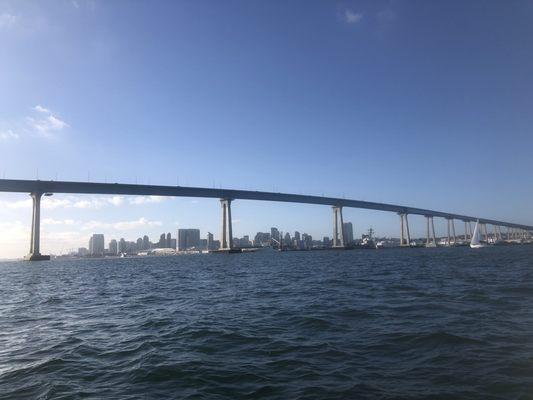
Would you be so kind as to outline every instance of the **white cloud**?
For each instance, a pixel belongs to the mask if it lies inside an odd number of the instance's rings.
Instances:
[[[127,204],[125,196],[99,197],[95,197],[85,198],[77,196],[69,196],[66,198],[57,198],[53,197],[43,197],[41,204],[43,209],[56,209],[60,208],[71,209],[101,209],[105,207],[112,206],[117,207],[128,204],[135,205],[141,205],[163,202],[167,197],[159,196],[137,196],[129,199]],[[32,199],[28,197],[24,200],[4,201],[0,200],[0,207],[10,209],[30,209],[32,206]]]
[[[124,198],[121,196],[113,196],[112,198],[108,200],[111,204],[115,206],[119,206],[123,204],[124,202]]]
[[[42,207],[45,209],[67,208],[71,208],[71,201],[67,199],[59,199],[55,198],[45,197],[42,201]],[[29,207],[33,206],[32,205],[32,201],[30,198],[29,203]]]
[[[41,221],[42,225],[74,225],[75,223],[75,221],[71,219],[57,220],[56,220],[52,218],[46,218]]]
[[[124,204],[124,199],[122,196],[104,197],[98,197],[85,199],[74,196],[70,196],[67,198],[44,197],[41,204],[43,209],[71,208],[82,209],[99,209],[108,206],[119,206]],[[32,208],[32,199],[29,198],[24,200],[8,201],[0,201],[0,207],[11,209]]]
[[[40,105],[37,105],[32,109],[41,114],[46,114],[43,116],[38,118],[28,117],[27,119],[28,123],[32,129],[36,131],[40,136],[44,137],[49,138],[53,137],[55,133],[69,127],[67,123],[56,116],[52,114],[50,110],[45,107]]]
[[[142,227],[159,226],[163,225],[161,221],[151,221],[143,217],[139,218],[139,219],[131,221],[122,221],[111,223],[93,220],[83,224],[82,228],[83,230],[106,229],[111,229],[121,231],[134,230]]]
[[[49,114],[50,112],[50,110],[40,105],[36,105],[33,109],[38,112],[43,113]]]
[[[10,140],[15,139],[13,140],[19,139],[19,135],[11,130],[6,130],[8,131],[4,131],[0,132],[0,140]]]
[[[32,202],[31,198],[26,200],[10,201],[0,201],[0,207],[3,208],[14,209],[31,208],[32,206]]]
[[[361,21],[363,17],[364,16],[360,13],[353,12],[352,10],[346,9],[344,14],[345,20],[347,23],[351,24],[355,24]]]
[[[14,15],[7,13],[4,13],[0,14],[0,29],[6,29],[10,28],[16,24],[18,19],[18,17]]]
[[[71,207],[75,208],[84,209],[99,209],[109,205],[118,206],[122,205],[124,203],[124,199],[120,196],[114,196],[111,198],[102,197],[98,198],[84,199],[83,200],[73,201]]]
[[[159,203],[167,199],[163,196],[137,196],[131,199],[130,200],[130,204],[138,205],[150,203]]]

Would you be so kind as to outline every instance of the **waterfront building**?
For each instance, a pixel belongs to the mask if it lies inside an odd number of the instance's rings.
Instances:
[[[178,229],[178,238],[177,242],[179,251],[182,251],[194,248],[198,248],[200,245],[200,229]]]
[[[262,247],[270,245],[271,238],[270,233],[264,232],[257,232],[254,239],[253,244],[253,245],[258,247]]]
[[[118,244],[116,240],[114,239],[112,239],[109,244],[109,253],[113,255],[117,255],[118,253]]]
[[[209,250],[213,250],[215,249],[214,244],[214,237],[212,233],[210,232],[207,233],[207,238],[206,249]]]
[[[167,233],[166,238],[166,246],[164,247],[170,248],[172,247],[171,242],[172,238],[171,237],[171,233],[169,233],[171,232]]]
[[[126,253],[126,242],[124,238],[121,238],[119,241],[118,247],[119,249],[119,253]]]
[[[149,237],[146,235],[144,235],[143,238],[143,242],[142,249],[145,250],[150,249],[151,246],[150,245]]]
[[[271,241],[274,242],[270,244],[275,246],[279,245],[280,238],[280,234],[279,230],[275,227],[271,227]]]
[[[159,248],[163,248],[167,247],[166,244],[166,237],[165,233],[162,233],[159,240],[158,245]]]
[[[105,252],[105,244],[104,235],[102,234],[93,234],[89,242],[89,254],[92,256],[103,256]]]
[[[343,228],[344,240],[346,244],[350,244],[354,242],[353,224],[350,222],[346,222],[343,224]]]
[[[302,240],[303,248],[309,249],[312,248],[313,245],[312,236],[305,233],[302,236]]]

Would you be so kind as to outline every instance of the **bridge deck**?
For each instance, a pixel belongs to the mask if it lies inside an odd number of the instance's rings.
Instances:
[[[90,194],[125,195],[149,195],[179,197],[222,198],[296,203],[336,206],[402,213],[456,219],[466,221],[479,221],[483,223],[529,230],[533,230],[533,226],[524,225],[513,223],[425,209],[392,204],[328,197],[281,193],[243,190],[201,188],[197,187],[169,186],[105,183],[75,182],[28,180],[18,180],[0,179],[0,192],[15,192],[30,193],[34,192],[47,193]]]

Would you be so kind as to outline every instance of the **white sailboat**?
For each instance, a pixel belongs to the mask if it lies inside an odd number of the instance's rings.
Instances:
[[[486,244],[482,243],[481,242],[479,236],[480,238],[479,225],[479,219],[476,223],[472,237],[470,244],[471,249],[472,248],[481,248],[486,247]]]

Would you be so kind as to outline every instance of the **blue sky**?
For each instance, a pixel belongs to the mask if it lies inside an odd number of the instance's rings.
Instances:
[[[529,1],[430,2],[426,1],[160,1],[0,1],[0,175],[11,178],[48,179],[108,181],[237,188],[316,194],[397,203],[533,224],[532,182],[533,114],[533,3]],[[56,195],[43,211],[43,248],[55,252],[85,244],[92,231],[133,240],[144,232],[154,236],[181,227],[198,227],[218,234],[220,214],[217,200],[128,198]],[[235,234],[251,234],[274,227],[331,236],[331,210],[325,207],[245,202],[234,202]],[[0,195],[0,257],[22,256],[26,251],[30,214],[26,195]],[[345,209],[345,219],[354,221],[357,237],[372,225],[379,235],[398,235],[399,225],[397,215]],[[412,218],[414,234],[423,232],[423,219]]]

